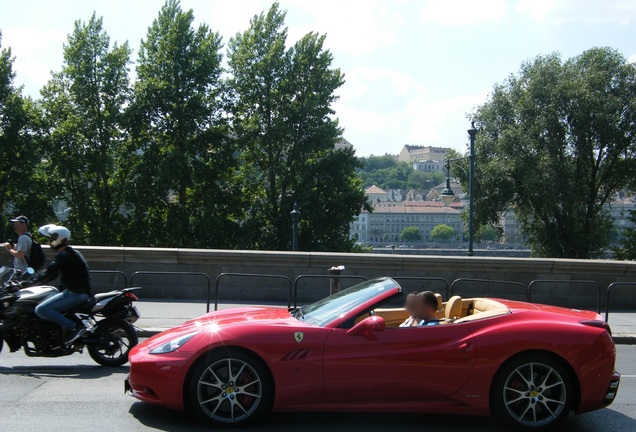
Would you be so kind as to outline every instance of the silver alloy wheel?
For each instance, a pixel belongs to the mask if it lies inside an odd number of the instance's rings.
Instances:
[[[197,388],[197,396],[199,405],[205,414],[215,421],[222,423],[234,423],[243,421],[252,415],[261,403],[263,388],[260,377],[254,368],[243,360],[232,358],[226,358],[209,365],[198,379]]]
[[[538,427],[549,424],[557,419],[564,409],[567,398],[567,388],[563,378],[555,369],[548,365],[541,363],[526,363],[513,370],[506,380],[503,390],[503,400],[506,408],[515,421],[525,426]]]

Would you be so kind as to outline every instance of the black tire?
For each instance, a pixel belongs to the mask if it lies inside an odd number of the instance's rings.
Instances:
[[[136,332],[131,324],[122,319],[116,318],[109,318],[98,322],[96,331],[93,333],[91,342],[88,346],[88,351],[92,359],[100,365],[112,367],[118,367],[128,362],[128,356],[130,351],[138,342],[138,338]]]
[[[0,338],[0,353],[2,352],[4,341],[1,336]]]
[[[503,423],[517,430],[532,431],[542,431],[555,427],[567,416],[572,408],[574,393],[573,379],[570,374],[557,359],[545,354],[538,353],[524,355],[514,358],[503,366],[495,378],[493,385],[492,402],[492,410],[496,417]]]
[[[273,401],[273,386],[267,369],[258,357],[236,350],[229,349],[212,353],[196,365],[190,375],[189,385],[188,389],[190,406],[202,419],[215,426],[243,426],[259,419],[270,412]]]

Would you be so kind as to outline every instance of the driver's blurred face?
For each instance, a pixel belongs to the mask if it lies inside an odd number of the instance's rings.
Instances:
[[[418,306],[417,297],[414,295],[409,295],[406,300],[405,305],[405,309],[409,314],[411,316],[416,316],[418,312]]]

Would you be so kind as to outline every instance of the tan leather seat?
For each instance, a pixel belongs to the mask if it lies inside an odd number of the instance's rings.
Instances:
[[[445,313],[445,317],[447,322],[451,322],[456,319],[461,318],[462,310],[462,298],[459,296],[452,296],[448,301],[446,305]]]

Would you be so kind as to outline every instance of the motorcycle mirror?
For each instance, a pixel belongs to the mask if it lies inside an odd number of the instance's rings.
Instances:
[[[30,275],[31,275],[35,274],[35,270],[31,267],[27,267],[26,272],[27,273]]]

